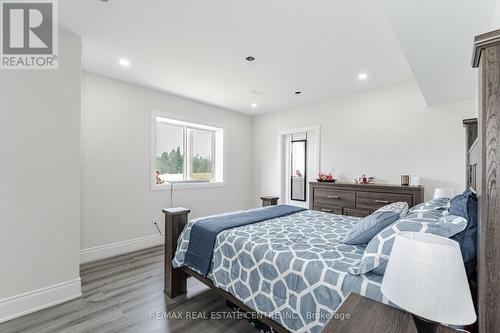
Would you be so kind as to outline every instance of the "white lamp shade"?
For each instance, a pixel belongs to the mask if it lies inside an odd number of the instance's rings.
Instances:
[[[467,325],[475,322],[476,318],[462,257],[458,243],[446,238],[430,234],[422,233],[402,232],[396,236],[381,286],[382,292],[386,298],[396,305],[418,316],[435,322],[453,325]]]
[[[434,199],[443,198],[452,198],[454,195],[454,190],[451,188],[436,188],[434,194]]]

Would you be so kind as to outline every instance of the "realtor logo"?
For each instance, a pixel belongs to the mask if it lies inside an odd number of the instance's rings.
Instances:
[[[1,36],[0,65],[0,69],[58,69],[58,31],[57,8],[57,0],[0,0]]]

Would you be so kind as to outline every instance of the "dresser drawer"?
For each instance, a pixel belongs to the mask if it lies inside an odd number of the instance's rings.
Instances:
[[[349,216],[360,217],[365,217],[369,215],[370,215],[371,212],[367,210],[356,209],[348,208],[344,208],[343,211],[343,215]]]
[[[371,210],[375,210],[380,208],[391,203],[398,202],[407,202],[410,208],[412,206],[413,200],[413,196],[409,194],[390,194],[386,193],[364,192],[357,192],[356,197],[357,201],[356,208],[366,209]]]
[[[315,205],[334,207],[355,207],[356,196],[356,192],[352,191],[335,190],[316,188],[314,191],[314,201]]]
[[[343,213],[343,212],[342,208],[338,207],[333,207],[326,205],[315,205],[314,208],[314,210],[324,212],[331,213],[339,215],[342,215]]]

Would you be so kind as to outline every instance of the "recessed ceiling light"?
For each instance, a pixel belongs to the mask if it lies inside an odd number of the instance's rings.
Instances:
[[[358,75],[358,79],[361,80],[366,80],[367,78],[367,73],[361,73]]]
[[[256,59],[252,56],[249,56],[245,58],[247,61],[252,62]]]
[[[257,108],[258,104],[257,106],[257,103],[252,103],[251,106],[253,108]]]
[[[130,65],[130,61],[127,59],[123,58],[119,60],[119,64],[124,67],[129,67]]]
[[[299,91],[295,91],[294,94],[297,95],[301,94],[303,92]]]

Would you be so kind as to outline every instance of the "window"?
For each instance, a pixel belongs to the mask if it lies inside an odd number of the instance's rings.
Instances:
[[[189,188],[198,185],[223,183],[223,128],[173,119],[153,112],[152,123],[153,128],[152,145],[153,158],[152,163],[152,182],[153,188],[159,189],[163,187],[170,187],[168,183],[190,184]]]
[[[188,136],[190,144],[191,159],[191,163],[188,163],[190,179],[197,180],[207,180],[205,181],[213,180],[214,159],[213,158],[214,152],[215,132],[206,130],[188,129]]]

